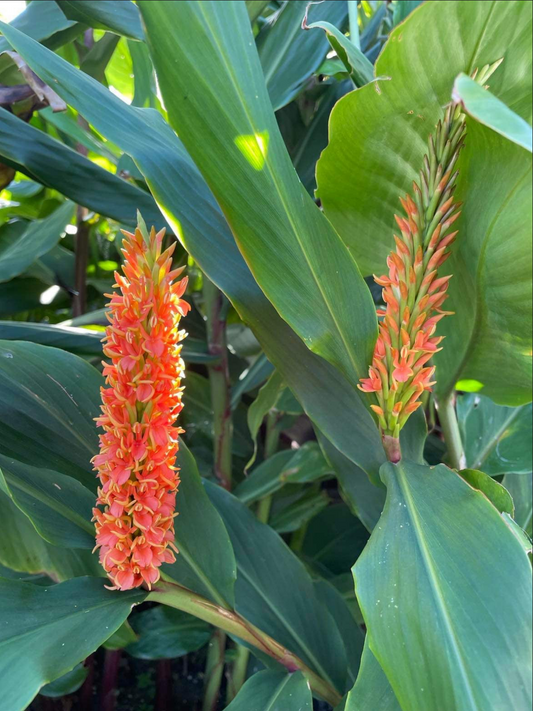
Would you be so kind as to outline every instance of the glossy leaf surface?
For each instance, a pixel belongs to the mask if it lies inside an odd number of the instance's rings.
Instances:
[[[455,473],[443,465],[432,468],[403,461],[399,465],[386,464],[381,469],[388,491],[385,510],[364,552],[353,569],[357,595],[367,625],[369,645],[385,673],[402,708],[428,711],[446,708],[477,709],[492,707],[527,709],[531,701],[528,679],[531,673],[531,572],[527,556],[499,513],[481,492],[474,490]],[[499,551],[499,565],[494,567],[494,549]]]

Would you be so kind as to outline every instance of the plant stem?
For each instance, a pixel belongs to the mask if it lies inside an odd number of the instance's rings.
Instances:
[[[86,208],[78,205],[76,211],[76,217],[77,229],[75,245],[75,292],[72,302],[72,313],[74,318],[83,315],[86,310],[86,276],[88,260],[89,246],[89,225],[83,220],[86,213]]]
[[[447,447],[451,466],[455,469],[460,470],[466,468],[466,460],[460,431],[455,408],[455,395],[453,391],[444,399],[437,401],[439,418]]]
[[[360,41],[358,21],[358,15],[357,0],[348,0],[349,31],[350,35],[350,39],[353,44],[360,50]]]
[[[202,711],[215,711],[217,705],[220,692],[220,685],[223,672],[226,641],[226,636],[223,630],[216,628],[211,637],[208,648],[204,687],[204,695],[202,707]]]
[[[240,644],[236,644],[235,649],[236,658],[232,666],[231,673],[227,679],[226,705],[228,705],[236,696],[246,679],[246,675],[250,652],[248,648]]]
[[[217,356],[218,360],[208,366],[212,405],[214,413],[214,472],[224,489],[231,490],[232,468],[232,447],[233,427],[231,415],[230,388],[226,334],[226,317],[227,303],[224,296],[216,286],[204,275],[203,280],[203,290],[206,320],[208,348],[210,353]]]
[[[299,658],[261,630],[235,612],[223,608],[209,601],[195,593],[174,583],[159,581],[152,589],[147,599],[171,606],[195,616],[243,640],[270,656],[281,664],[290,672],[301,670],[314,692],[333,706],[339,705],[341,696],[333,686],[314,672]]]

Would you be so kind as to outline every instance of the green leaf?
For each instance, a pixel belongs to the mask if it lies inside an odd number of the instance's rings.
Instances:
[[[261,353],[252,364],[242,375],[232,389],[231,400],[232,409],[234,409],[238,404],[242,395],[253,390],[260,385],[270,376],[274,369],[264,353]]]
[[[83,23],[93,28],[102,29],[137,40],[144,40],[144,35],[140,17],[136,5],[128,0],[108,0],[104,3],[98,1],[80,0],[73,2],[69,0],[58,0],[58,5],[68,19]]]
[[[333,585],[324,580],[318,580],[313,583],[317,595],[332,616],[341,635],[346,649],[348,664],[347,686],[351,686],[356,679],[362,655],[365,635],[357,623],[341,594]]]
[[[4,225],[0,234],[0,282],[7,281],[20,274],[34,261],[49,251],[58,243],[62,233],[71,220],[74,214],[74,205],[67,201],[46,218],[28,223],[23,230],[16,234],[7,234],[7,244],[4,236],[7,230],[12,230],[17,223]]]
[[[473,489],[458,475],[443,465],[432,468],[402,460],[398,465],[385,464],[381,471],[388,490],[384,513],[366,548],[353,569],[356,591],[367,628],[369,645],[388,678],[402,708],[427,711],[455,708],[478,710],[491,707],[527,709],[531,702],[529,688],[531,643],[531,571],[527,556],[499,513],[482,493]]]
[[[513,408],[497,405],[488,398],[477,394],[465,394],[457,398],[457,414],[465,449],[467,464],[471,469],[481,469],[492,476],[506,473],[529,474],[532,470],[532,443],[529,434],[531,432],[533,407],[529,405]]]
[[[385,675],[369,646],[367,636],[364,646],[359,674],[354,686],[347,696],[344,711],[365,711],[370,708],[374,711],[401,711],[401,708]]]
[[[37,468],[0,455],[0,489],[9,496],[22,512],[26,514],[42,537],[52,544],[69,548],[82,548],[93,549],[95,544],[93,523],[91,523],[92,509],[95,504],[95,495],[73,478],[47,469]]]
[[[518,476],[511,474],[507,474],[503,477],[502,484],[512,496],[514,504],[515,512],[514,518],[517,523],[531,538],[532,534],[533,502],[533,477],[531,473],[526,475]]]
[[[105,170],[70,148],[8,112],[3,110],[0,114],[0,156],[16,168],[33,179],[49,187],[53,187],[75,202],[126,225],[132,226],[136,225],[136,209],[140,210],[148,224],[154,224],[158,230],[165,224],[152,198],[148,193]]]
[[[372,81],[374,77],[374,69],[372,64],[356,45],[341,32],[335,26],[328,22],[319,21],[305,26],[309,30],[316,28],[324,30],[331,46],[343,63],[353,82],[356,87],[362,86]]]
[[[310,522],[306,532],[301,551],[306,563],[310,564],[325,577],[331,577],[349,571],[363,550],[368,540],[368,532],[360,520],[353,515],[345,504],[339,503],[330,506],[324,510]]]
[[[285,484],[296,483],[308,483],[331,476],[331,469],[315,442],[308,442],[297,450],[284,450],[277,453],[259,465],[235,488],[234,493],[243,503],[250,504],[280,490]]]
[[[253,441],[254,447],[253,455],[246,465],[246,469],[252,466],[256,458],[257,452],[257,437],[259,430],[264,418],[276,405],[282,394],[285,387],[282,377],[278,371],[274,370],[266,382],[261,388],[257,396],[248,409],[247,414],[247,419],[251,437]]]
[[[115,650],[122,649],[128,645],[133,643],[137,640],[137,636],[135,633],[128,620],[126,620],[111,637],[107,639],[104,645],[105,649],[110,650]]]
[[[329,2],[310,6],[307,1],[296,0],[284,4],[275,14],[269,17],[256,39],[257,48],[272,106],[276,111],[291,101],[303,88],[306,81],[319,67],[328,52],[328,43],[325,37],[315,33],[306,33],[301,27],[308,8],[313,19],[325,20],[336,25],[344,25],[347,18],[347,7],[345,2]]]
[[[56,347],[78,355],[88,355],[102,357],[102,344],[103,332],[69,326],[26,322],[0,321],[0,338],[4,340],[21,340]],[[216,359],[208,351],[207,343],[199,340],[190,337],[184,342],[181,354],[186,363],[206,363]],[[91,314],[84,314],[83,319],[91,324],[97,324],[98,316],[91,318]]]
[[[80,663],[71,670],[57,679],[45,685],[39,690],[39,694],[51,698],[59,698],[74,693],[80,688],[87,677],[89,669]]]
[[[56,3],[52,0],[41,0],[33,5],[31,3],[11,22],[11,26],[38,41],[46,40],[50,38],[55,34],[75,27],[76,23],[66,19]],[[9,49],[9,45],[4,38],[0,38],[0,52],[4,52]]]
[[[183,244],[210,279],[227,294],[243,319],[252,325],[268,358],[281,373],[289,388],[294,392],[313,421],[343,453],[368,472],[377,472],[385,457],[380,437],[373,420],[354,387],[331,365],[322,358],[313,354],[279,316],[258,287],[235,243],[231,232],[213,196],[176,136],[157,112],[128,106],[98,83],[55,55],[4,23],[2,30],[31,67],[43,80],[51,83],[64,100],[74,107],[103,135],[134,157],[158,202]],[[0,308],[12,308],[12,295],[3,299],[0,287]],[[361,437],[356,441],[353,436],[355,430]],[[19,290],[17,295],[19,311],[21,295]],[[222,262],[227,266],[224,270],[219,269]]]
[[[181,469],[181,480],[176,501],[176,510],[178,514],[175,525],[175,542],[180,552],[176,557],[176,562],[171,565],[166,564],[161,568],[165,576],[224,607],[234,608],[234,586],[236,575],[236,564],[231,542],[221,517],[207,496],[201,481],[195,461],[186,446],[181,441],[176,463]]]
[[[464,73],[462,73],[456,78],[453,89],[453,97],[455,101],[461,102],[466,112],[479,122],[490,128],[516,144],[532,153],[532,128],[523,118],[511,110],[501,101]]]
[[[330,502],[326,492],[313,487],[312,488],[302,489],[295,495],[278,499],[275,503],[269,519],[269,525],[279,534],[295,532],[307,523],[328,506]]]
[[[379,486],[371,481],[366,473],[350,459],[342,454],[322,433],[318,433],[318,440],[326,459],[332,467],[339,482],[341,494],[355,516],[357,516],[368,530],[372,531],[381,516],[385,501],[385,490],[383,485]]]
[[[98,556],[87,550],[60,548],[48,543],[39,535],[27,516],[14,504],[8,496],[0,491],[0,514],[2,522],[2,535],[0,539],[0,563],[16,571],[33,574],[46,574],[54,580],[64,580],[85,575],[100,576],[105,575],[98,561]],[[5,577],[5,571],[1,575]]]
[[[481,491],[496,508],[501,513],[505,512],[512,517],[514,514],[514,507],[513,500],[509,492],[498,482],[482,471],[470,469],[464,469],[459,472],[460,476],[475,489]]]
[[[318,603],[311,580],[303,565],[273,529],[258,521],[245,505],[220,487],[206,482],[207,493],[223,518],[234,548],[237,565],[237,578],[235,586],[236,610],[241,615],[278,641],[302,659],[316,672],[339,690],[344,690],[346,676],[346,657],[344,646],[327,610]]]
[[[147,593],[143,591],[112,592],[104,588],[104,581],[92,578],[78,578],[60,584],[43,587],[7,579],[0,579],[0,602],[4,619],[8,622],[0,627],[0,668],[3,680],[3,704],[10,709],[25,709],[42,686],[62,676],[99,647],[123,622],[130,613],[132,606],[143,601]]]
[[[422,0],[396,0],[393,12],[393,22],[394,26],[398,25],[401,22],[403,22],[409,14],[421,4]]]
[[[351,255],[297,178],[283,143],[264,84],[245,7],[240,1],[221,4],[215,2],[145,3],[138,4],[145,23],[151,52],[170,121],[214,193],[233,231],[239,247],[262,289],[283,317],[304,340],[310,349],[335,365],[355,384],[367,370],[376,336],[376,315],[371,295]],[[250,203],[255,206],[252,220],[249,209]],[[176,61],[181,71],[175,72]]]
[[[226,707],[226,711],[311,711],[313,707],[311,692],[308,683],[301,672],[296,672],[292,674],[269,670],[256,673],[247,680],[233,701]]]
[[[528,48],[531,31],[531,4],[516,2],[496,3],[426,2],[394,29],[376,64],[376,75],[384,77],[342,98],[331,114],[330,141],[317,166],[318,192],[326,214],[356,258],[364,275],[384,272],[393,241],[394,212],[399,210],[398,198],[411,189],[427,148],[427,140],[450,98],[455,77],[504,56],[506,60],[491,78],[491,92],[524,119],[531,116],[531,55]],[[530,155],[524,150],[468,117],[468,137],[458,165],[460,173],[455,197],[464,202],[458,241],[445,268],[453,275],[446,307],[457,314],[439,324],[439,332],[447,337],[442,351],[435,357],[439,394],[445,395],[459,379],[475,379],[485,388],[483,392],[502,404],[517,405],[531,400],[530,338],[531,304]]]
[[[57,349],[31,343],[0,341],[0,453],[35,466],[45,467],[77,479],[92,491],[96,491],[96,479],[89,460],[98,452],[97,431],[93,420],[99,413],[102,378],[98,371],[81,358]]]
[[[160,605],[135,615],[132,619],[132,625],[139,638],[136,642],[128,646],[126,651],[135,658],[152,660],[176,658],[198,650],[210,641],[211,629],[208,624],[188,614],[164,605]]]

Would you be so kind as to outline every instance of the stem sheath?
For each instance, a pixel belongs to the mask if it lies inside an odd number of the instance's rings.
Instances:
[[[455,408],[455,394],[452,392],[448,397],[442,400],[438,401],[438,410],[439,418],[448,452],[451,466],[458,471],[466,468],[466,460],[460,431]]]

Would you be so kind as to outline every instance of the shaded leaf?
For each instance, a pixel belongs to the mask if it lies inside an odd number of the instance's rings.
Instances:
[[[91,521],[95,498],[93,494],[75,479],[47,469],[37,468],[0,455],[0,489],[7,494],[22,512],[26,514],[42,537],[52,544],[69,548],[82,548],[93,549],[95,544],[94,526]]]
[[[296,654],[326,680],[340,690],[344,688],[346,676],[346,657],[343,644],[327,610],[318,603],[311,580],[303,565],[272,528],[258,521],[245,505],[220,487],[205,482],[207,492],[223,519],[234,547],[238,573],[235,587],[236,611]]]
[[[369,709],[376,711],[401,711],[401,708],[385,675],[368,644],[368,639],[366,639],[362,656],[360,671],[354,686],[347,696],[344,711],[365,711]]]
[[[0,627],[1,670],[3,681],[3,703],[10,709],[25,709],[42,686],[62,676],[99,647],[126,619],[133,605],[141,603],[147,594],[144,590],[112,592],[104,588],[104,581],[94,578],[78,578],[56,585],[43,587],[7,579],[0,579],[0,598],[3,614],[8,623]]]
[[[67,18],[98,29],[102,29],[139,40],[144,40],[144,35],[139,14],[136,5],[128,0],[108,0],[104,3],[98,1],[84,0],[77,0],[73,3],[69,0],[58,0],[58,4]]]
[[[100,400],[99,389],[103,382],[100,373],[81,358],[61,350],[31,343],[2,341],[0,345],[0,453],[35,466],[45,467],[77,479],[92,491],[96,491],[96,479],[89,460],[98,452],[98,440],[93,418],[99,414]]]
[[[138,636],[138,640],[128,646],[126,651],[136,658],[153,660],[158,659],[170,659],[185,655],[199,649],[209,641],[211,634],[211,629],[208,624],[190,615],[163,605],[159,605],[134,616],[132,620],[133,627]]]
[[[491,475],[509,473],[526,474],[532,472],[532,443],[529,434],[531,430],[533,409],[531,405],[514,408],[497,405],[488,398],[477,394],[465,394],[457,398],[457,414],[464,444],[467,463],[470,468],[482,470]]]
[[[311,711],[313,704],[310,689],[307,681],[301,672],[296,672],[292,674],[269,670],[256,673],[247,680],[233,701],[226,707],[227,711]]]
[[[257,48],[264,74],[264,78],[274,110],[278,110],[293,99],[302,89],[305,82],[318,68],[328,52],[328,43],[326,38],[318,33],[306,33],[302,28],[302,22],[308,10],[308,2],[298,0],[294,0],[283,5],[275,14],[270,17],[262,28],[256,40]],[[309,13],[312,20],[325,20],[334,25],[344,25],[347,18],[347,4],[344,0],[337,2],[330,2],[309,6]]]

